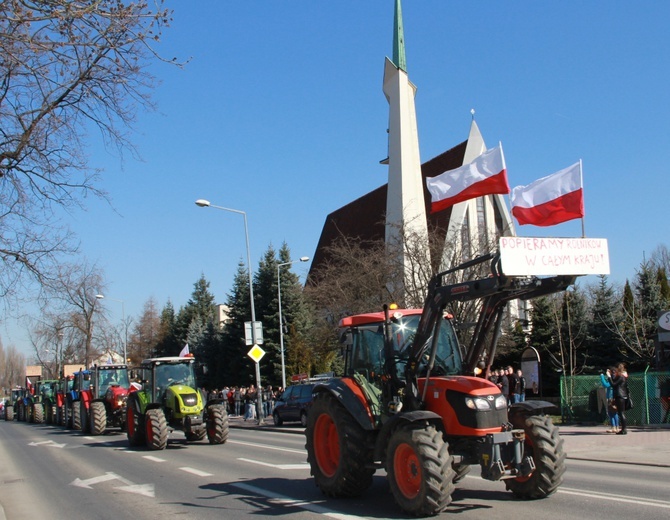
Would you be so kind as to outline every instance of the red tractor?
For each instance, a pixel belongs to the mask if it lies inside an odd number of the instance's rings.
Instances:
[[[94,435],[102,435],[107,428],[117,427],[123,429],[125,428],[125,416],[126,406],[130,385],[127,365],[108,365],[95,365],[89,369],[80,371],[75,374],[72,397],[73,407],[73,429],[80,429],[84,432]]]
[[[532,400],[510,405],[498,386],[483,377],[492,365],[506,302],[517,299],[525,300],[564,290],[575,281],[576,276],[532,277],[508,277],[502,274],[498,255],[486,255],[435,276],[431,281],[423,309],[395,310],[345,317],[340,322],[345,360],[344,376],[316,386],[306,429],[306,446],[311,472],[318,487],[329,497],[358,496],[372,484],[372,476],[377,469],[385,468],[392,493],[401,510],[416,516],[434,515],[446,509],[456,485],[474,465],[480,466],[482,478],[495,481],[504,480],[507,489],[520,498],[542,498],[553,494],[561,483],[565,467],[565,455],[558,429],[544,412],[552,403]],[[449,302],[482,299],[481,312],[468,349],[461,349],[452,324],[453,318],[444,311]],[[491,275],[487,278],[448,285],[442,284],[445,275],[473,267],[491,259]]]

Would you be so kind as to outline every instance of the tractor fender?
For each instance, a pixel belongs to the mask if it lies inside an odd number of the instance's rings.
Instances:
[[[375,420],[365,397],[362,391],[352,378],[344,377],[343,378],[330,380],[326,383],[317,384],[312,391],[314,395],[320,392],[328,392],[337,398],[338,402],[345,408],[364,430],[375,430]]]
[[[557,408],[554,404],[546,401],[536,400],[530,400],[510,405],[508,413],[509,422],[511,422],[514,428],[523,429],[525,425],[526,418],[530,416],[543,415],[548,408]]]
[[[392,434],[399,424],[415,423],[420,421],[434,424],[439,431],[443,431],[443,425],[442,418],[437,414],[433,412],[425,410],[414,410],[414,411],[403,413],[398,413],[392,416],[383,426],[376,440],[375,445],[374,460],[385,460],[385,451]]]

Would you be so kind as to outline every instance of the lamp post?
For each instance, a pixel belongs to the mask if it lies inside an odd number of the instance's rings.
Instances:
[[[251,313],[251,319],[252,323],[251,332],[253,345],[256,345],[256,335],[255,324],[256,320],[253,287],[253,283],[248,229],[247,216],[246,212],[239,210],[211,204],[209,200],[203,199],[198,199],[194,203],[200,207],[209,207],[221,210],[235,213],[243,215],[244,219],[247,259],[247,263],[249,282],[249,290]],[[262,405],[262,392],[259,363],[256,361],[256,368],[257,404],[257,410],[258,424],[263,424],[263,419],[261,415]]]
[[[286,388],[285,357],[284,346],[284,339],[282,313],[281,290],[280,268],[284,266],[290,265],[299,261],[304,262],[308,261],[309,257],[304,256],[297,260],[281,263],[277,265],[278,298],[279,316],[280,338],[281,365],[282,369],[282,387],[284,391]]]
[[[101,299],[108,299],[113,301],[120,302],[122,307],[122,322],[124,323],[124,327],[125,335],[124,333],[123,354],[123,363],[127,364],[128,360],[127,359],[127,324],[125,321],[125,308],[124,301],[119,299],[115,299],[110,297],[106,297],[105,295],[101,294],[96,294],[94,298]]]

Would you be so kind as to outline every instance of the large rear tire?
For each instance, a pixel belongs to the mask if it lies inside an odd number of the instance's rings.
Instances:
[[[7,405],[5,408],[5,420],[8,421],[13,421],[14,419],[14,407],[11,405]]]
[[[36,424],[44,424],[44,407],[42,403],[33,403],[31,406],[31,411],[32,421]]]
[[[146,412],[145,418],[146,446],[151,450],[162,450],[166,448],[168,439],[168,428],[165,416],[161,409],[151,409]]]
[[[559,434],[559,430],[553,423],[550,416],[528,416],[525,421],[525,439],[524,450],[526,454],[531,454],[535,464],[535,470],[529,476],[505,480],[506,488],[512,492],[516,497],[526,499],[535,499],[544,498],[554,493],[562,482],[565,469],[565,453],[563,449],[563,440]]]
[[[226,411],[223,405],[211,405],[207,407],[207,419],[206,423],[207,427],[207,436],[210,444],[222,444],[227,441],[229,434],[229,419]]]
[[[91,403],[90,408],[90,423],[89,427],[91,435],[101,435],[105,433],[107,420],[106,409],[103,402],[97,401]]]
[[[70,410],[72,414],[72,429],[76,431],[81,431],[82,427],[81,416],[81,411],[80,402],[74,401],[72,405]]]
[[[306,440],[307,458],[317,485],[328,497],[351,497],[360,495],[371,486],[374,470],[372,466],[373,456],[369,435],[331,393],[321,392],[315,396],[308,418],[306,430]]]
[[[423,423],[406,424],[398,427],[391,436],[388,446],[386,468],[390,487],[396,501],[403,511],[416,516],[435,515],[445,510],[451,501],[451,495],[454,490],[454,480],[456,474],[453,468],[453,458],[449,452],[448,445],[442,438],[442,434],[432,425]]]
[[[86,407],[86,403],[83,400],[79,401],[80,405],[80,419],[81,429],[83,433],[91,433],[90,425],[90,421],[89,417],[90,413],[89,409]]]
[[[126,410],[126,432],[129,444],[132,447],[140,446],[144,444],[146,439],[144,422],[144,418],[139,411],[139,404],[136,399],[131,399],[128,403]]]

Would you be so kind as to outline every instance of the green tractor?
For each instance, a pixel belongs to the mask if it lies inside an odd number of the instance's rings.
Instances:
[[[26,391],[23,387],[16,387],[11,390],[11,396],[9,400],[5,403],[5,407],[4,411],[5,413],[4,417],[6,421],[13,421],[14,419],[18,419],[18,414],[22,407],[23,398],[25,397]]]
[[[57,424],[57,420],[56,415],[57,411],[56,400],[56,394],[59,380],[43,380],[38,383],[36,394],[40,397],[33,404],[33,406],[37,406],[41,403],[43,410],[43,419],[46,424]]]
[[[207,437],[210,444],[224,444],[229,436],[229,419],[222,399],[211,399],[205,403],[204,393],[197,389],[194,370],[195,360],[191,357],[164,357],[144,360],[140,368],[142,388],[136,391],[131,390],[128,399],[126,413],[126,430],[130,446],[140,446],[144,444],[151,450],[161,450],[166,448],[169,432],[173,430],[183,431],[188,441],[199,441]]]

